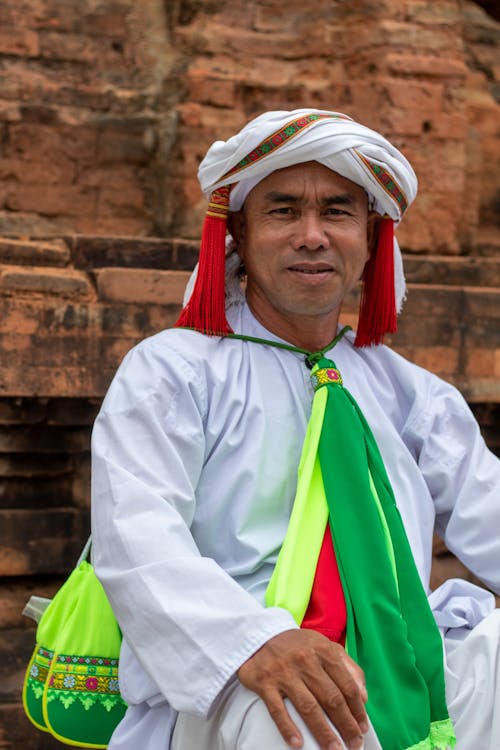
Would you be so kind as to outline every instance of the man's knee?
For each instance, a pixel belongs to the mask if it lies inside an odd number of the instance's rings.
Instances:
[[[206,720],[185,714],[179,715],[173,737],[172,750],[184,750],[189,747],[195,747],[199,750],[290,750],[271,717],[264,702],[254,693],[238,683],[234,683],[225,693],[211,717]],[[302,719],[297,713],[292,704],[287,700],[287,707],[303,738],[303,750],[319,750],[319,746]],[[345,746],[342,742],[342,749],[345,750]]]

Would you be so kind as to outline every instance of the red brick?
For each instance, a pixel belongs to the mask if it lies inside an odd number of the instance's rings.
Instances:
[[[97,213],[97,220],[104,217],[109,217],[115,220],[123,218],[127,219],[149,217],[150,215],[144,204],[145,202],[145,196],[143,190],[133,182],[123,182],[121,189],[118,185],[110,187],[104,182],[99,191],[99,196],[96,213]]]
[[[7,122],[19,122],[21,118],[20,106],[19,102],[15,102],[3,99],[0,99],[0,121]]]
[[[437,25],[445,25],[449,28],[452,24],[458,26],[459,31],[462,20],[461,9],[454,0],[440,0],[439,4],[432,0],[406,0],[404,8],[406,17],[411,21],[432,26]]]
[[[130,303],[177,304],[182,302],[184,292],[190,273],[182,271],[154,271],[139,269],[105,268],[96,272],[97,287],[99,298],[103,300]]]
[[[109,39],[96,37],[86,34],[63,33],[55,31],[39,31],[40,57],[55,60],[73,61],[81,64],[94,65],[98,68],[104,64],[111,67],[123,66],[123,58],[118,52],[114,50]]]
[[[97,196],[96,191],[91,189],[81,189],[77,186],[41,185],[12,185],[8,186],[5,202],[6,207],[14,211],[36,212],[42,215],[51,216],[64,215],[68,216],[95,215]]]
[[[495,361],[500,351],[500,347],[496,350],[492,348],[485,349],[475,347],[467,350],[467,363],[466,374],[471,378],[483,378],[491,375],[494,377],[500,375],[500,372],[495,372]]]
[[[70,258],[70,252],[68,247],[64,241],[60,240],[53,240],[49,242],[43,241],[28,241],[0,238],[0,263],[23,265],[35,265],[66,266]]]
[[[74,509],[55,509],[53,510],[27,511],[21,510],[0,510],[0,522],[2,526],[3,538],[9,542],[0,546],[0,576],[14,576],[27,575],[35,573],[56,574],[70,569],[77,557],[79,548],[85,536],[81,528],[83,517]]]
[[[47,159],[35,162],[30,162],[30,168],[27,170],[27,162],[25,158],[11,158],[0,161],[0,179],[6,181],[12,181],[26,185],[37,185],[44,186],[48,184],[53,185],[70,185],[74,182],[75,170],[75,163],[61,155],[57,160]]]
[[[154,147],[154,135],[152,140],[150,130],[152,124],[150,120],[129,120],[123,119],[119,127],[115,125],[108,125],[104,122],[100,129],[97,146],[97,159],[99,164],[106,164],[114,162],[139,164],[147,162],[150,157]]]
[[[438,346],[434,347],[423,347],[413,348],[411,357],[412,361],[425,369],[437,374],[442,378],[447,379],[451,376],[456,374],[459,366],[459,350],[454,346]]]
[[[234,81],[208,76],[204,76],[193,74],[188,76],[187,80],[189,95],[189,100],[210,104],[217,106],[229,107],[233,106],[235,94],[235,85]]]
[[[32,30],[12,27],[6,27],[2,26],[0,29],[0,54],[19,56],[36,57],[39,53],[39,42],[37,33]]]
[[[275,7],[262,5],[264,4],[259,3],[254,10],[252,26],[254,30],[265,33],[274,32],[290,31],[295,25],[300,14],[294,13],[292,8],[287,9],[287,13],[283,14],[283,8],[279,5]]]
[[[450,77],[459,79],[463,79],[467,73],[467,69],[464,62],[460,59],[448,59],[429,54],[416,54],[408,52],[390,52],[385,57],[384,62],[390,72],[397,75],[428,76],[434,78],[446,78]]]
[[[19,269],[14,266],[0,266],[0,292],[6,293],[38,293],[68,297],[89,297],[92,293],[92,287],[85,274],[75,271],[70,272],[56,269],[47,270],[41,268]]]
[[[33,621],[22,615],[22,611],[30,597],[34,594],[32,582],[11,580],[3,583],[0,587],[0,631],[9,628],[17,628],[25,630],[29,629],[33,631]],[[40,588],[36,591],[36,595],[48,598],[52,598],[60,585],[60,579],[56,582],[40,583]]]

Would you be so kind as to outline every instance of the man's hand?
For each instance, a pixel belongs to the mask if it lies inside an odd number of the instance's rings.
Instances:
[[[364,704],[367,698],[363,672],[347,654],[341,645],[331,642],[324,636],[314,631],[297,629],[283,632],[267,642],[240,667],[237,675],[244,686],[258,694],[265,703],[271,716],[284,739],[291,747],[300,748],[303,741],[300,733],[287,711],[283,698],[289,698],[323,750],[340,750],[341,744],[326,720],[325,714],[329,717],[348,747],[354,750],[361,747],[364,733],[368,731],[368,720]]]

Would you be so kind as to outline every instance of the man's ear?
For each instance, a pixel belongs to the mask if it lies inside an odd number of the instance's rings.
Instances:
[[[237,251],[241,258],[243,257],[245,226],[245,218],[243,210],[235,212],[229,212],[227,220],[227,224],[228,230],[236,244]]]
[[[368,255],[370,258],[377,245],[380,220],[381,219],[380,215],[372,211],[368,214],[367,223],[367,237]]]

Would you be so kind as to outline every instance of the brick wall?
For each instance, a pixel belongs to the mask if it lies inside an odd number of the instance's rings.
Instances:
[[[399,233],[411,292],[393,346],[406,355],[458,385],[468,399],[492,448],[500,453],[499,202],[498,141],[500,24],[474,3],[449,0],[318,1],[308,5],[291,0],[284,14],[278,1],[210,0],[1,0],[0,11],[0,749],[49,750],[61,746],[30,727],[19,705],[20,682],[33,640],[33,626],[19,614],[29,594],[52,595],[75,560],[88,531],[89,437],[93,417],[120,358],[136,341],[173,323],[183,287],[195,260],[204,204],[195,177],[198,161],[214,138],[228,135],[262,109],[310,106],[341,109],[381,130],[401,146],[415,164],[420,180],[420,195]],[[438,545],[432,584],[451,574],[470,575]],[[345,322],[355,323],[356,292],[345,309]]]
[[[17,234],[58,234],[66,232],[95,232],[129,234],[150,234],[163,228],[163,161],[168,151],[169,133],[172,129],[172,108],[179,96],[177,85],[167,85],[177,58],[170,42],[170,31],[161,0],[114,0],[100,3],[93,0],[1,0],[0,13],[0,225],[2,232]]]
[[[182,0],[165,3],[161,0],[109,0],[100,3],[95,0],[3,0],[0,9],[0,232],[33,236],[67,233],[197,236],[204,206],[195,177],[198,162],[212,139],[230,134],[246,120],[265,109],[311,106],[341,109],[384,132],[407,152],[420,177],[421,195],[400,232],[405,249],[421,253],[492,253],[498,249],[499,149],[497,133],[499,74],[497,61],[500,25],[475,3],[456,0],[389,0],[348,3],[343,0],[318,0],[312,6],[290,0],[285,13],[279,0],[244,1]]]

